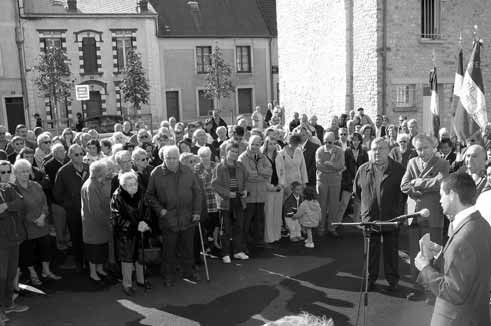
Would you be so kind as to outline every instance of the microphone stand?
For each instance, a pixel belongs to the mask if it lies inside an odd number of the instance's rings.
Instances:
[[[398,227],[401,222],[391,221],[366,221],[362,222],[335,223],[331,224],[337,226],[358,227],[362,227],[363,231],[364,245],[364,255],[365,265],[364,267],[365,279],[361,281],[364,282],[363,290],[364,304],[364,320],[363,325],[366,325],[366,321],[368,305],[368,289],[369,281],[368,276],[369,268],[370,246],[371,233],[381,231],[381,227],[385,226],[389,226]]]

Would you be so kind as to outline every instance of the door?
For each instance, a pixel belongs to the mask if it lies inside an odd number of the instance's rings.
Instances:
[[[199,90],[198,93],[199,116],[202,117],[211,116],[211,112],[214,108],[214,101],[206,96],[206,94],[204,90]]]
[[[23,97],[10,97],[5,99],[5,105],[9,132],[13,135],[15,133],[15,129],[18,124],[26,124],[25,118],[23,101]]]
[[[238,91],[238,106],[239,114],[250,114],[253,112],[252,93],[252,88],[239,88]]]
[[[87,118],[95,117],[103,115],[102,114],[101,99],[101,95],[99,91],[90,91],[90,99],[86,101],[85,102],[85,106],[86,114]]]
[[[167,91],[166,94],[167,115],[167,119],[171,118],[169,117],[174,117],[178,121],[180,121],[179,108],[179,91]]]

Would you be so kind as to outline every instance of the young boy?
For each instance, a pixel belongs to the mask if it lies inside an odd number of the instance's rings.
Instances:
[[[291,188],[292,192],[286,199],[283,206],[283,210],[285,218],[285,222],[289,231],[289,237],[292,242],[297,242],[303,240],[301,233],[301,226],[298,220],[292,218],[295,214],[303,199],[302,197],[303,187],[300,183],[295,181],[291,184]]]

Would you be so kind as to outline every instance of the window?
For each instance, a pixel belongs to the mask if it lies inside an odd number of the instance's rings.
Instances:
[[[237,72],[251,72],[251,65],[250,46],[237,46],[236,49],[236,58]]]
[[[127,61],[127,56],[128,52],[132,47],[132,42],[130,37],[122,37],[116,39],[117,57],[118,71],[122,71],[125,69]]]
[[[394,103],[395,107],[410,107],[414,106],[414,102],[415,86],[414,84],[411,84],[407,85],[395,85],[394,88]]]
[[[434,40],[440,39],[440,0],[421,0],[421,39]]]
[[[82,40],[82,47],[84,67],[84,73],[88,74],[93,73],[98,73],[97,64],[97,55],[96,42],[95,38],[91,37],[84,37]]]
[[[204,90],[198,90],[198,108],[199,112],[198,113],[200,117],[207,116],[209,116],[211,111],[214,109],[214,104],[213,100],[208,98]]]
[[[206,73],[210,71],[211,61],[211,56],[212,48],[209,46],[200,46],[196,48],[197,73]]]
[[[53,48],[60,49],[62,46],[62,42],[61,38],[45,38],[44,41],[44,49],[47,50],[51,48]]]
[[[253,112],[252,89],[253,88],[240,88],[237,90],[238,104],[238,113],[241,114],[250,114]]]

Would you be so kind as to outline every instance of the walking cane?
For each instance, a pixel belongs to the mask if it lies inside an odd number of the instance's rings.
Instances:
[[[203,236],[202,231],[201,224],[202,223],[198,222],[198,226],[200,239],[202,252],[203,253],[203,257],[205,268],[206,278],[209,283],[210,280],[209,273],[206,256],[207,254],[205,250]]]
[[[141,231],[141,252],[142,250],[141,259],[141,263],[143,271],[144,282],[143,285],[144,283],[143,289],[144,287],[144,292],[148,291],[147,290],[145,284],[145,259],[144,242],[144,233],[145,232]]]

